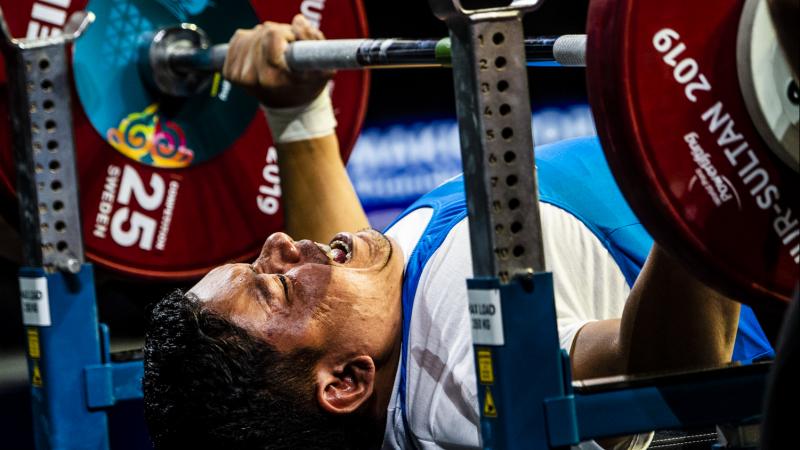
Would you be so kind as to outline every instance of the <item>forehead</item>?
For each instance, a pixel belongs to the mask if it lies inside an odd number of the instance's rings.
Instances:
[[[268,316],[264,303],[260,302],[254,289],[252,269],[247,264],[228,264],[214,269],[210,272],[194,286],[190,290],[207,308],[233,321],[236,325],[250,329],[259,329],[256,325],[263,322]]]
[[[257,275],[252,266],[245,264],[229,264],[212,270],[190,290],[207,308],[283,351],[287,351],[300,346],[310,347],[319,344],[309,332],[313,324],[314,313],[325,290],[319,287],[313,282],[306,283],[301,280],[318,280],[321,271],[327,271],[327,267],[314,264],[307,264],[295,269],[299,276],[293,278],[294,298],[289,301],[279,292],[274,292],[273,300],[264,297],[265,291],[258,287],[263,281],[263,275]]]
[[[212,301],[236,293],[245,287],[247,280],[244,264],[227,264],[216,268],[212,270],[190,289],[190,292],[197,296],[203,302]]]

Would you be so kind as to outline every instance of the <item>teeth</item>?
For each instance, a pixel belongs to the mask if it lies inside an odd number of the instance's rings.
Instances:
[[[333,251],[337,249],[344,252],[348,261],[350,261],[349,260],[351,256],[351,250],[349,246],[345,242],[338,240],[334,240],[336,241],[331,242],[330,247]]]

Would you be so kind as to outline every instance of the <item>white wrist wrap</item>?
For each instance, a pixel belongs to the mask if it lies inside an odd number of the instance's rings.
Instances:
[[[328,86],[310,104],[287,108],[269,108],[262,105],[275,143],[288,143],[326,136],[334,133],[337,123],[334,115]]]

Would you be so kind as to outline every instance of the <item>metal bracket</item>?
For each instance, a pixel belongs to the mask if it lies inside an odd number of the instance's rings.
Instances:
[[[118,401],[142,398],[142,392],[141,381],[143,377],[143,361],[139,360],[120,362],[112,362],[110,350],[110,335],[108,326],[104,324],[99,324],[99,334],[101,346],[101,364],[86,365],[83,372],[87,407],[91,409],[99,409],[113,407]]]
[[[517,276],[529,277],[534,272],[543,271],[545,266],[539,213],[538,194],[533,155],[533,143],[522,20],[523,14],[539,7],[541,0],[514,1],[507,7],[482,10],[465,10],[459,0],[428,0],[435,15],[446,22],[450,30],[455,89],[469,219],[474,273],[476,277],[498,277],[504,285]]]
[[[63,34],[40,40],[17,39],[12,37],[0,9],[0,46],[5,55],[9,80],[10,111],[14,140],[14,148],[23,250],[23,261],[26,266],[43,267],[49,272],[60,270],[75,273],[79,271],[84,260],[77,192],[77,184],[68,64],[65,47],[79,36],[94,19],[93,13],[81,12],[73,14],[67,24]]]
[[[141,382],[143,375],[143,361],[131,361],[119,363],[108,363],[87,366],[84,370],[84,377],[87,407],[93,409],[108,408],[115,405],[119,401],[142,398]]]

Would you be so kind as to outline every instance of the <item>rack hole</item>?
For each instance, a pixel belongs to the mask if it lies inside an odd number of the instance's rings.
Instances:
[[[503,43],[505,38],[503,33],[499,32],[498,32],[493,35],[492,39],[494,44],[499,45]]]
[[[521,223],[519,222],[513,222],[510,227],[511,232],[515,234],[521,231],[522,229],[523,228]]]
[[[792,104],[796,105],[800,104],[800,89],[797,84],[793,79],[787,87],[787,97]]]
[[[509,87],[509,83],[505,80],[500,80],[497,84],[497,89],[501,92],[502,92],[506,91]]]
[[[51,183],[51,189],[55,192],[56,192],[60,191],[62,187],[62,183],[58,180],[56,180]]]
[[[41,151],[42,147],[42,143],[37,141],[32,144],[34,150],[37,152]]]
[[[502,69],[506,66],[507,62],[506,58],[501,56],[500,56],[495,59],[495,65],[498,69]]]
[[[45,123],[45,127],[47,131],[51,133],[55,132],[57,125],[55,121],[53,120],[47,120]]]
[[[36,113],[38,109],[37,106],[38,105],[34,102],[31,102],[30,104],[30,108],[29,108],[31,113]]]
[[[516,185],[518,181],[518,177],[515,175],[509,175],[506,179],[506,183],[508,186],[512,186]]]
[[[66,230],[66,226],[65,222],[61,221],[57,221],[55,224],[55,230],[59,232],[63,232]]]
[[[507,127],[502,130],[501,135],[503,138],[507,140],[511,138],[511,136],[512,138],[514,133],[512,128],[508,127]]]
[[[514,210],[515,210],[520,207],[520,202],[517,198],[513,198],[508,202],[509,209]]]
[[[525,253],[525,249],[523,246],[519,245],[518,245],[514,247],[512,252],[515,258],[516,257],[520,257]]]
[[[50,62],[49,59],[45,58],[44,58],[39,61],[39,68],[43,71],[44,71],[48,70],[50,66]]]
[[[509,150],[504,153],[504,160],[506,163],[510,163],[514,161],[516,158],[516,154],[512,151]]]
[[[49,226],[48,223],[44,222],[40,224],[40,228],[42,232],[46,232],[49,230]]]
[[[47,205],[44,203],[40,203],[39,206],[39,210],[40,214],[46,214],[48,210]]]
[[[59,252],[63,252],[68,249],[68,245],[67,242],[63,241],[59,241],[57,244],[56,248],[57,248]]]
[[[511,106],[507,104],[502,104],[499,108],[499,113],[503,116],[508,115],[511,111]]]
[[[52,140],[51,140],[47,142],[47,146],[48,150],[53,151],[55,151],[59,146],[58,141]]]
[[[41,173],[43,170],[43,168],[41,164],[36,164],[35,169],[35,173]]]
[[[40,84],[41,89],[46,92],[50,92],[53,88],[53,84],[51,80],[47,79],[44,79]]]
[[[60,168],[60,162],[56,160],[54,160],[49,163],[49,169],[53,172],[55,172],[59,170]]]
[[[54,202],[53,203],[53,210],[55,211],[59,211],[63,210],[64,206],[63,202],[61,201],[56,201]]]
[[[54,109],[55,105],[55,103],[51,100],[45,100],[43,103],[43,107],[45,111],[50,112]]]

